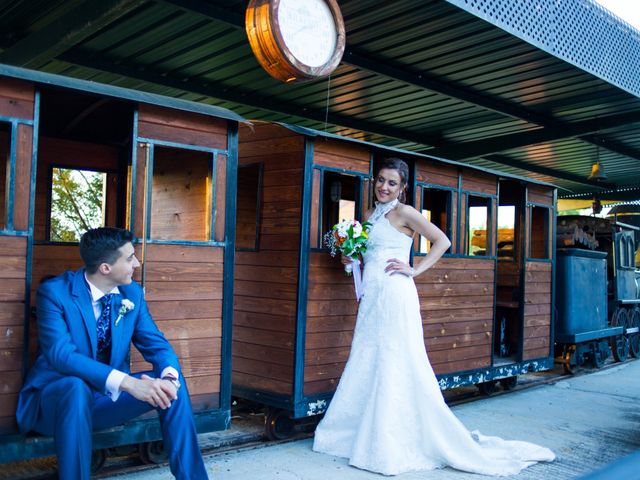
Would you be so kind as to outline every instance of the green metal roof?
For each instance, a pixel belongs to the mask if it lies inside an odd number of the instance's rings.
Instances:
[[[252,55],[244,30],[245,1],[167,0],[48,0],[0,0],[0,62],[228,108],[248,119],[278,121],[393,147],[429,154],[555,184],[573,193],[640,186],[640,33],[616,19],[589,0],[507,2],[496,0],[345,0],[339,2],[346,22],[347,48],[342,63],[331,78],[308,83],[283,84],[266,75]],[[598,155],[609,178],[603,185],[587,179],[591,165]]]

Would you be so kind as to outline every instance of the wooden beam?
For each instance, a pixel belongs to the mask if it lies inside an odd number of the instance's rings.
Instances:
[[[570,181],[576,183],[602,189],[610,189],[615,188],[614,184],[590,180],[585,177],[562,171],[532,164],[518,160],[513,159],[504,155],[489,155],[482,157],[486,160],[500,164],[510,166],[535,173],[541,174],[546,176]]]
[[[537,144],[578,137],[583,141],[599,145],[604,148],[615,148],[610,141],[600,135],[588,135],[604,130],[640,122],[640,112],[632,112],[573,123],[569,123],[556,129],[539,128],[534,130],[509,135],[505,135],[469,142],[451,143],[430,150],[426,150],[422,153],[458,160],[469,159]],[[629,151],[631,158],[640,158],[639,152]]]
[[[22,39],[0,54],[0,63],[2,63],[38,69],[49,61],[80,43],[90,36],[146,2],[145,0],[86,0],[78,6],[72,9],[61,17],[48,24],[41,29]]]
[[[159,72],[147,67],[142,69],[132,65],[127,65],[122,62],[116,63],[84,54],[75,49],[59,56],[59,60],[100,71],[117,74],[127,78],[155,84],[226,101],[288,116],[293,116],[301,120],[309,120],[333,126],[345,127],[355,130],[425,145],[430,145],[437,140],[433,136],[417,134],[391,125],[359,119],[329,111],[314,109],[304,105],[299,105],[264,96],[257,95],[253,92],[210,81],[199,81],[181,77],[173,77],[163,72]]]

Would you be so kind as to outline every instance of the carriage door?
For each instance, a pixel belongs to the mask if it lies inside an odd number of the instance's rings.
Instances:
[[[636,299],[635,266],[635,253],[634,236],[633,231],[621,231],[614,234],[615,249],[614,247],[615,263],[614,273],[615,281],[615,300],[620,301]]]
[[[523,361],[548,358],[551,356],[551,338],[553,258],[554,212],[553,208],[541,203],[533,203],[532,200],[539,202],[545,201],[553,197],[529,191],[526,212],[526,256],[521,280],[524,286],[523,323]]]
[[[521,276],[524,260],[524,186],[519,182],[508,180],[499,180],[499,191],[497,233],[496,313],[494,327],[493,345],[494,365],[502,365],[514,363],[520,360],[522,339],[522,308],[523,288]]]
[[[229,385],[227,380],[221,382],[223,349],[222,334],[223,305],[223,272],[226,242],[225,222],[226,182],[228,173],[227,124],[225,120],[140,104],[137,116],[136,149],[135,158],[130,175],[132,179],[129,222],[137,241],[137,253],[142,265],[138,273],[151,312],[158,326],[176,350],[191,393],[194,411],[227,408]],[[132,371],[149,369],[137,350],[132,350]],[[232,301],[231,295],[224,295],[226,302]]]

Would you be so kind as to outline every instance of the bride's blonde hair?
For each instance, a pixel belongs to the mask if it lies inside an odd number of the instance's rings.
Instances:
[[[392,169],[398,171],[401,181],[401,191],[398,198],[401,203],[406,203],[406,194],[409,177],[409,168],[406,162],[400,158],[394,157],[390,157],[382,160],[380,164],[377,172],[376,177],[382,169]]]

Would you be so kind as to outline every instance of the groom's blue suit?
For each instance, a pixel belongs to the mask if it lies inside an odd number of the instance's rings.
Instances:
[[[123,391],[115,403],[105,392],[107,378],[113,369],[129,373],[128,353],[132,342],[154,369],[151,376],[158,377],[167,366],[180,371],[177,357],[169,343],[153,322],[144,299],[142,288],[136,282],[118,287],[123,297],[134,303],[134,308],[125,314],[116,322],[121,303],[117,296],[113,303],[111,323],[111,352],[109,365],[97,360],[97,330],[91,295],[83,269],[76,272],[69,272],[43,283],[38,290],[37,305],[39,336],[39,351],[34,365],[27,377],[19,397],[16,417],[22,431],[34,430],[55,437],[61,478],[88,478],[91,452],[91,430],[120,424],[154,408]],[[169,455],[172,472],[177,478],[192,479],[207,478],[198,448],[190,400],[183,377],[179,375],[182,386],[178,392],[178,398],[165,410],[158,409],[162,426],[164,443]]]

